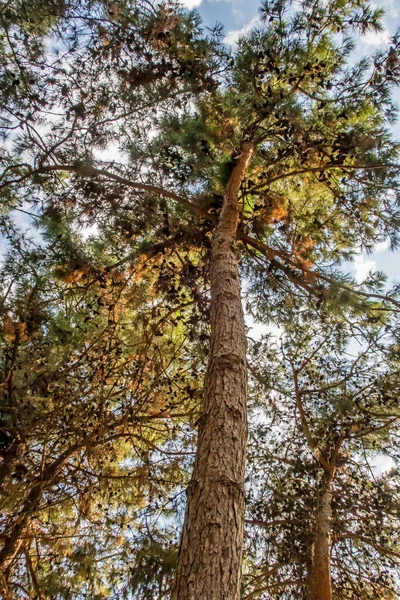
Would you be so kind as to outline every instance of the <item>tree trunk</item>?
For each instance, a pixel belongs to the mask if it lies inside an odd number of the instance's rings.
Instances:
[[[211,326],[210,353],[205,382],[204,403],[200,422],[196,457],[192,479],[187,491],[187,505],[172,599],[177,600],[239,600],[240,588],[244,519],[244,480],[247,421],[246,401],[247,391],[246,338],[236,251],[236,235],[239,218],[238,194],[253,150],[251,143],[245,143],[237,160],[226,188],[220,217],[213,235],[210,268],[211,290]]]
[[[312,562],[312,600],[332,600],[332,591],[330,561],[331,537],[332,503],[332,482],[330,476],[326,477],[320,492],[317,504],[315,538],[314,542]]]

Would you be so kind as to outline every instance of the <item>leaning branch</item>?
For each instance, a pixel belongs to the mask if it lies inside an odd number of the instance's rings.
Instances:
[[[327,473],[331,473],[333,469],[332,465],[324,458],[321,451],[312,436],[308,423],[301,398],[301,392],[298,383],[298,373],[293,364],[290,360],[293,376],[296,406],[299,413],[302,429],[307,441],[309,447],[316,459]]]
[[[164,197],[169,198],[177,202],[182,206],[202,217],[208,218],[213,217],[206,210],[202,209],[186,199],[161,187],[151,185],[138,182],[134,182],[127,178],[107,170],[88,166],[84,166],[84,173],[82,173],[82,167],[75,165],[56,165],[42,166],[34,172],[41,174],[56,171],[72,172],[83,175],[105,177],[128,187],[139,190],[157,194]]]
[[[338,287],[346,291],[359,296],[390,302],[400,309],[400,302],[389,296],[381,294],[364,292],[360,290],[356,290],[317,271],[311,270],[303,266],[299,267],[291,258],[280,251],[272,249],[259,240],[255,239],[239,230],[236,237],[262,253],[268,259],[275,262],[277,268],[281,271],[297,286],[314,295],[319,295],[320,291],[315,290],[304,277],[297,276],[292,267],[303,271],[308,277],[310,281],[321,280]],[[20,183],[33,174],[41,174],[59,171],[72,172],[83,175],[105,177],[133,189],[150,192],[174,200],[183,207],[203,218],[216,222],[216,217],[187,199],[158,186],[138,182],[134,182],[127,178],[107,170],[88,166],[84,166],[84,174],[81,166],[77,165],[55,165],[42,166],[36,170],[30,169],[27,175],[3,184]],[[400,165],[388,164],[390,165],[382,165],[355,167],[348,166],[339,168],[353,169],[360,168],[380,168],[387,167],[400,169]],[[321,170],[316,168],[300,171],[294,171],[278,177],[273,180],[297,175],[309,171]]]
[[[277,267],[289,277],[294,284],[302,287],[311,294],[318,296],[320,295],[321,290],[317,290],[303,278],[296,275],[288,264],[306,273],[310,281],[321,280],[355,295],[367,298],[380,300],[392,303],[396,308],[400,308],[400,301],[387,295],[382,294],[365,292],[349,287],[349,285],[341,282],[319,272],[302,266],[298,266],[287,256],[283,252],[274,250],[266,245],[262,242],[249,236],[243,232],[239,231],[237,237],[250,246],[261,252],[268,260],[274,260]],[[287,264],[283,264],[280,260],[284,260]]]
[[[358,540],[370,546],[374,549],[381,554],[395,558],[400,559],[400,553],[376,543],[368,537],[346,530],[340,534],[334,534],[333,538],[337,540],[344,539],[353,539]]]
[[[293,586],[299,587],[302,586],[307,585],[307,581],[299,579],[297,580],[288,579],[283,581],[262,587],[255,590],[243,597],[243,600],[249,600],[261,594],[261,592],[277,589],[284,587]]]
[[[310,173],[320,172],[334,169],[338,169],[346,171],[350,170],[368,170],[388,168],[396,169],[400,170],[400,165],[396,164],[388,163],[384,164],[370,165],[348,165],[334,164],[323,166],[306,168],[288,172],[274,177],[268,181],[268,185],[276,181],[292,177],[299,175]]]

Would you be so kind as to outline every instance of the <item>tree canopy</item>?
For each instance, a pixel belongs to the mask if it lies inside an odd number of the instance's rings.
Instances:
[[[394,598],[398,592],[398,408],[399,368],[398,329],[399,289],[378,272],[359,285],[342,269],[345,261],[389,238],[392,251],[399,246],[399,145],[389,130],[397,115],[391,92],[400,82],[400,38],[396,34],[387,48],[355,62],[356,37],[381,29],[382,11],[361,0],[265,1],[260,10],[262,24],[244,35],[232,49],[224,45],[222,27],[204,28],[198,14],[172,2],[11,2],[1,8],[0,69],[0,120],[4,145],[0,152],[1,228],[5,243],[1,277],[0,530],[1,592],[5,598],[170,598],[177,600],[260,598],[342,598]],[[282,344],[268,337],[253,341],[245,327],[240,290],[242,280],[244,308],[256,321],[282,327]],[[393,469],[378,476],[371,466],[374,455],[392,457]],[[32,225],[29,232],[18,229],[14,215],[24,215]],[[243,552],[244,490],[247,494],[246,543]],[[250,426],[247,467],[245,463],[247,420]]]

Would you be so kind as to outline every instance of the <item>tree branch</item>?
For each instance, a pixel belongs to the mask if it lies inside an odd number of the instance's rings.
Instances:
[[[321,290],[317,290],[305,280],[296,276],[288,266],[282,264],[276,257],[280,258],[289,264],[309,275],[310,281],[315,280],[320,280],[325,281],[331,285],[335,285],[340,288],[352,294],[368,298],[373,298],[391,303],[400,309],[400,302],[386,295],[375,293],[364,292],[353,288],[346,284],[332,278],[317,271],[312,270],[305,267],[296,265],[290,258],[280,251],[277,251],[269,247],[262,242],[249,236],[243,232],[239,231],[238,238],[242,240],[254,248],[260,251],[268,260],[275,260],[277,267],[287,275],[294,284],[300,286],[312,295],[319,296]]]
[[[353,539],[358,540],[365,543],[373,548],[378,552],[385,555],[400,559],[400,553],[375,543],[371,540],[365,536],[357,534],[347,530],[346,529],[343,533],[339,534],[333,534],[333,538],[338,540],[343,539]]]
[[[308,445],[316,459],[327,473],[331,473],[333,469],[332,465],[328,462],[327,462],[318,446],[315,442],[312,436],[307,420],[301,398],[301,392],[298,383],[298,373],[290,359],[289,359],[292,369],[294,383],[296,407],[297,407],[300,417],[303,432],[306,438]]]
[[[43,166],[31,173],[46,173],[56,171],[63,171],[76,173],[89,176],[94,175],[102,177],[106,177],[121,184],[135,189],[157,194],[171,199],[177,202],[182,206],[202,217],[205,217],[212,220],[213,215],[210,215],[206,210],[202,209],[181,196],[157,186],[155,186],[138,182],[134,182],[127,178],[107,170],[88,166],[84,167],[84,173],[82,173],[82,168],[74,165],[50,165],[45,167]]]

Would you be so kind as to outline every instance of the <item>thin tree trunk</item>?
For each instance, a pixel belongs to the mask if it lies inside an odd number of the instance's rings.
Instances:
[[[332,500],[332,481],[330,477],[326,477],[320,492],[317,504],[315,536],[312,561],[312,600],[332,600],[332,590],[330,560],[331,540]]]
[[[247,421],[246,401],[247,391],[246,338],[236,251],[236,235],[239,218],[238,194],[253,151],[251,143],[245,143],[235,165],[225,191],[223,205],[218,223],[213,234],[210,267],[211,291],[211,326],[210,353],[205,382],[204,405],[200,422],[196,457],[192,479],[187,491],[187,504],[172,600],[239,600],[240,588],[244,519],[244,480]]]

